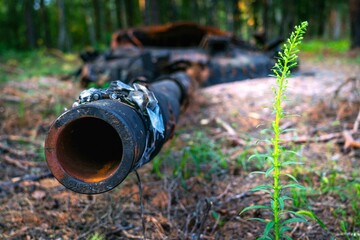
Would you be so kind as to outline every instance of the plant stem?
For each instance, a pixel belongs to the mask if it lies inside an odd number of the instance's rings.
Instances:
[[[289,69],[290,69],[291,59],[294,53],[293,53],[296,47],[298,39],[301,35],[301,32],[296,32],[295,36],[290,39],[288,47],[284,52],[282,58],[284,62],[281,67],[281,75],[277,75],[277,88],[275,92],[275,101],[273,107],[275,111],[275,120],[273,123],[274,138],[273,139],[273,155],[272,153],[274,170],[273,177],[273,209],[274,219],[273,217],[274,225],[274,231],[275,239],[279,240],[281,235],[280,232],[280,214],[281,210],[279,205],[280,191],[281,191],[280,174],[281,163],[279,159],[280,154],[281,154],[279,138],[281,129],[280,128],[280,120],[283,118],[282,100],[283,99],[287,84],[285,82],[287,77],[290,73]]]
[[[281,105],[281,97],[283,85],[284,76],[283,75],[281,80],[280,78],[277,94],[276,96],[275,109],[276,114],[275,121],[273,124],[274,131],[273,150],[273,163],[274,167],[273,182],[273,191],[274,196],[273,197],[274,201],[273,205],[274,223],[274,227],[275,239],[278,240],[280,236],[279,220],[280,222],[279,213],[280,213],[278,200],[280,196],[280,186],[281,186],[279,177],[280,173],[279,154],[279,134],[280,136],[279,125],[280,121],[282,112]],[[284,67],[287,65],[285,61]]]

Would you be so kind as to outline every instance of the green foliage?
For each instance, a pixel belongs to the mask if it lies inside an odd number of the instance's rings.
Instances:
[[[23,52],[9,50],[7,51],[2,51],[0,58],[0,82],[5,82],[11,80],[23,80],[31,77],[35,77],[47,75],[53,75],[68,74],[76,70],[76,67],[81,65],[76,55],[72,54],[64,54],[56,50],[50,51],[42,50]]]
[[[303,52],[307,52],[316,54],[333,53],[344,53],[348,51],[350,47],[350,42],[348,39],[336,40],[338,41],[332,40],[333,41],[328,40],[316,39],[312,39],[314,40],[310,40],[304,41],[301,45],[300,50]]]
[[[38,1],[27,1],[1,0],[0,5],[0,27],[3,36],[0,40],[0,48],[25,49],[32,49],[40,47],[54,48],[59,46],[60,29],[65,29],[66,50],[82,49],[90,45],[95,48],[106,46],[110,43],[111,33],[121,28],[132,27],[141,25],[162,24],[174,21],[192,21],[207,25],[218,26],[225,30],[234,32],[243,38],[249,39],[252,33],[261,29],[266,29],[270,38],[289,33],[291,30],[288,24],[282,24],[279,28],[279,21],[284,22],[287,15],[296,19],[308,19],[311,23],[310,35],[318,38],[335,35],[336,30],[332,28],[327,29],[329,20],[333,20],[333,10],[344,17],[349,8],[348,1],[316,1],[300,0],[293,2],[276,0],[263,2],[251,0],[237,1],[221,1],[207,0],[201,1],[179,0],[174,1],[160,0],[151,2],[135,0],[89,1],[80,0],[64,1],[64,6],[60,7],[59,1],[52,0]],[[350,18],[339,18],[341,26],[348,25]],[[59,16],[62,10],[66,20],[61,23]],[[340,37],[344,37],[349,31],[340,31]]]
[[[102,235],[98,233],[94,233],[91,237],[88,238],[88,240],[104,240],[105,239],[103,235],[102,237]]]
[[[219,146],[215,141],[207,137],[205,133],[199,131],[192,134],[186,142],[185,147],[177,152],[175,152],[177,143],[179,144],[180,139],[173,139],[167,149],[160,154],[152,161],[153,171],[159,178],[164,176],[164,171],[170,169],[172,176],[179,177],[184,180],[185,180],[193,176],[198,176],[206,178],[211,178],[211,175],[223,169],[227,169],[228,165],[226,157]],[[178,155],[174,158],[174,153]],[[168,160],[172,158],[172,161]]]
[[[253,191],[262,191],[268,193],[271,197],[271,202],[270,206],[257,205],[248,207],[241,211],[241,214],[246,211],[256,208],[270,209],[273,215],[273,219],[267,223],[260,239],[274,239],[278,240],[284,238],[288,239],[291,238],[283,233],[291,229],[286,225],[293,222],[304,222],[307,220],[298,213],[295,217],[284,219],[280,217],[284,215],[285,209],[285,201],[292,199],[284,194],[286,189],[305,189],[302,185],[298,184],[296,178],[290,174],[285,174],[282,172],[283,168],[289,165],[297,165],[302,163],[298,161],[288,160],[284,157],[297,153],[287,150],[280,145],[280,134],[284,132],[280,127],[280,122],[285,116],[282,104],[286,97],[286,91],[288,83],[287,79],[290,75],[290,68],[297,66],[298,49],[308,24],[307,22],[302,22],[301,25],[295,27],[289,38],[284,46],[282,51],[278,53],[279,57],[272,71],[276,79],[276,85],[273,89],[274,94],[273,111],[275,114],[275,119],[272,123],[273,138],[271,140],[272,150],[263,156],[270,161],[271,165],[265,172],[256,172],[265,175],[265,177],[272,176],[273,181],[272,185],[263,185],[257,186],[251,189]],[[281,176],[286,176],[288,181],[281,182]],[[290,181],[290,183],[285,183]]]

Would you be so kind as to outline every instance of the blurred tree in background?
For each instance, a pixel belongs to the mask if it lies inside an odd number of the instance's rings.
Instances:
[[[14,49],[19,50],[41,48],[58,48],[65,51],[82,49],[89,46],[97,48],[108,45],[112,33],[118,29],[143,25],[161,24],[176,21],[192,21],[202,24],[215,26],[225,30],[232,31],[246,40],[250,39],[255,32],[263,32],[267,40],[277,36],[286,36],[295,24],[305,20],[309,21],[309,38],[331,39],[350,38],[352,42],[352,47],[360,47],[360,0],[298,0],[294,1],[284,0],[204,0],[200,1],[184,0],[0,0],[0,49]]]

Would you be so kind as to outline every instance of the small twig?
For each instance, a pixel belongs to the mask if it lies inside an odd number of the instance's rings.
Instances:
[[[294,236],[293,235],[299,227],[300,225],[299,221],[298,223],[297,221],[295,226],[290,233],[290,236]]]
[[[85,207],[81,212],[79,215],[79,219],[81,219],[85,213],[89,210],[90,207],[96,203],[96,196],[93,196],[91,201],[89,202],[88,203]]]
[[[226,130],[227,133],[232,136],[236,136],[237,134],[235,130],[230,125],[220,118],[216,117],[218,118],[215,118],[215,122],[221,126],[224,130]]]
[[[142,225],[143,235],[143,239],[146,239],[146,229],[145,222],[144,211],[143,198],[143,194],[141,180],[139,175],[136,169],[135,171],[134,171],[137,178],[139,191],[140,208],[141,212]]]
[[[227,194],[231,187],[232,183],[230,182],[222,193],[215,198],[220,199]]]
[[[159,239],[164,239],[165,235],[165,231],[161,224],[155,217],[151,216],[146,216],[146,217],[148,221],[153,223],[156,227],[156,230],[160,236]]]
[[[360,119],[360,108],[358,114],[354,123],[352,132],[354,133],[358,132]]]
[[[237,194],[235,195],[230,197],[223,202],[226,203],[227,203],[233,200],[237,200],[242,199],[248,196],[253,195],[253,192],[247,191],[239,194]]]
[[[205,203],[206,205],[205,210],[203,216],[201,220],[200,226],[198,230],[197,237],[197,239],[200,239],[200,236],[204,227],[206,221],[213,204],[214,203],[210,202],[206,199],[205,198]]]
[[[246,146],[247,144],[247,142],[239,137],[234,135],[231,135],[226,132],[225,132],[218,134],[212,138],[215,140],[221,139],[225,139],[233,143],[231,144],[233,145],[242,146]]]
[[[141,239],[141,236],[135,235],[129,233],[125,230],[122,230],[122,232],[125,236],[126,237],[129,239]]]
[[[172,180],[171,183],[168,183],[168,179],[166,177],[165,180],[165,184],[168,195],[167,212],[167,217],[170,222],[171,218],[171,208],[172,196],[172,192],[176,189],[177,185],[178,185],[176,180]]]
[[[135,228],[136,227],[132,224],[130,224],[126,226],[124,226],[120,224],[115,224],[115,229],[111,231],[106,234],[106,239],[110,238],[111,235],[114,235],[121,232],[125,230],[130,230]]]

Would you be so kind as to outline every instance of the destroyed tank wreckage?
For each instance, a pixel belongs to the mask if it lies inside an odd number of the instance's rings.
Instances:
[[[214,28],[201,26],[193,23],[175,23],[166,25],[127,29],[114,33],[112,37],[111,48],[107,53],[99,54],[94,52],[82,54],[84,65],[78,73],[82,86],[87,87],[91,85],[101,86],[110,83],[107,89],[90,88],[82,92],[72,108],[57,118],[50,128],[45,144],[45,152],[48,165],[55,178],[66,187],[78,193],[93,194],[109,191],[122,182],[130,172],[139,168],[156,156],[165,142],[172,137],[180,112],[188,103],[197,87],[251,78],[267,76],[274,62],[275,47],[282,41],[277,40],[269,44],[264,44],[261,50],[241,40],[231,33]]]

